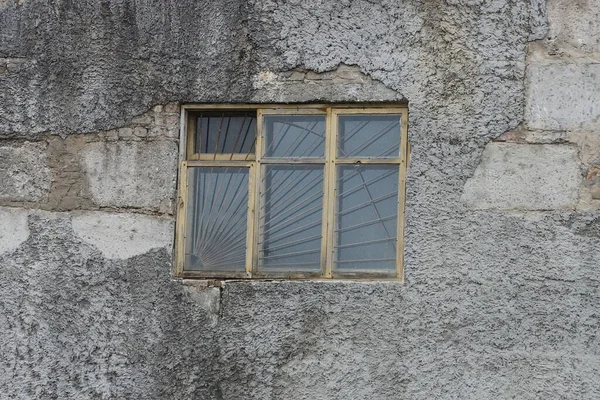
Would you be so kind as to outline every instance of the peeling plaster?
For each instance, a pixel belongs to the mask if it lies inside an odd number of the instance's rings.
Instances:
[[[171,252],[174,226],[172,219],[168,219],[137,214],[120,213],[116,214],[101,212],[92,212],[72,217],[72,228],[78,236],[86,242],[97,247],[107,259],[125,259],[142,254],[157,248],[165,248]]]
[[[12,251],[18,248],[20,244],[27,240],[30,234],[28,226],[28,211],[23,209],[3,207],[0,207],[0,254],[7,253]]]

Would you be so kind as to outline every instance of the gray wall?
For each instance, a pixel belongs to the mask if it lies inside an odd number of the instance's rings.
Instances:
[[[600,3],[593,0],[523,0],[273,1],[41,0],[0,0],[0,398],[13,399],[245,399],[599,398],[600,362]],[[409,102],[412,155],[408,178],[405,284],[385,282],[226,282],[221,289],[171,278],[180,104],[190,102],[398,101]]]

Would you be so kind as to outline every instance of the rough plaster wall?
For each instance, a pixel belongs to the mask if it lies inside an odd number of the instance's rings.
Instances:
[[[52,183],[41,187],[42,195],[16,199],[17,188],[0,198],[0,239],[16,232],[0,245],[0,396],[7,398],[189,398],[212,399],[583,398],[598,398],[597,376],[600,371],[598,328],[600,244],[600,213],[592,195],[596,132],[592,121],[576,121],[577,127],[535,127],[531,105],[552,82],[535,78],[535,69],[552,57],[587,68],[596,55],[588,50],[573,62],[579,48],[561,35],[528,45],[527,40],[542,39],[547,31],[545,2],[524,0],[342,1],[154,2],[150,1],[52,2],[8,0],[0,3],[0,131],[4,148],[39,147],[40,157],[25,158],[32,181]],[[227,282],[221,290],[170,279],[172,214],[178,121],[175,102],[368,101],[408,100],[410,108],[411,163],[408,180],[405,284],[378,282]],[[575,183],[570,172],[567,186],[544,184],[545,194],[558,195],[545,212],[529,206],[535,197],[520,196],[516,207],[497,206],[502,193],[489,186],[483,208],[469,203],[467,188],[486,175],[485,151],[494,155],[505,147],[489,142],[497,138],[518,147],[520,152],[507,152],[506,163],[527,179],[551,181],[562,169],[521,168],[511,160],[527,159],[541,143],[557,147],[546,154],[561,154],[568,171],[581,170]],[[153,194],[147,173],[123,170],[144,149],[150,155],[147,164],[166,185]],[[569,23],[568,17],[556,11],[563,3],[554,0],[549,3],[550,32],[563,32],[555,26]],[[15,189],[14,177],[0,158],[0,177]],[[517,195],[528,188],[508,185]],[[133,186],[140,196],[123,196]],[[574,118],[580,115],[576,104],[571,104]],[[576,208],[572,190],[579,188]],[[583,10],[598,8],[591,1]]]

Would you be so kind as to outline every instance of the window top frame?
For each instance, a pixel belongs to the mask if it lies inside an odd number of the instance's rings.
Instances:
[[[185,104],[181,106],[180,130],[179,177],[174,260],[174,276],[187,279],[244,280],[308,280],[312,281],[365,280],[404,282],[404,227],[406,170],[409,157],[408,130],[408,103],[357,103],[263,104],[259,103],[249,104],[217,103],[219,104]],[[327,165],[328,161],[335,165],[369,164],[374,165],[398,164],[400,183],[398,197],[397,267],[395,272],[385,272],[380,270],[348,272],[332,272],[333,260],[326,260],[326,270],[313,273],[288,271],[263,273],[255,270],[257,253],[249,250],[247,254],[246,272],[221,272],[187,271],[183,269],[183,248],[185,232],[181,222],[185,214],[182,199],[187,197],[184,178],[187,174],[182,172],[182,168],[195,167],[246,167],[253,169],[256,164],[316,164]],[[257,132],[255,154],[248,155],[221,155],[206,154],[198,157],[188,151],[193,144],[189,122],[195,113],[208,112],[256,112],[257,121],[256,128]],[[258,156],[257,150],[261,142],[262,128],[262,117],[269,115],[322,115],[326,117],[327,125],[325,136],[325,158],[266,158]],[[337,129],[338,116],[359,114],[401,114],[401,129],[400,158],[353,157],[339,157],[335,148],[338,134]],[[256,246],[255,211],[250,209],[252,216],[248,228],[249,246]],[[254,204],[256,195],[251,188],[250,195]],[[324,216],[324,226],[330,223],[329,218]],[[328,251],[323,248],[323,257],[329,257]],[[330,246],[332,251],[335,247],[329,237]],[[333,199],[324,208],[332,207]]]

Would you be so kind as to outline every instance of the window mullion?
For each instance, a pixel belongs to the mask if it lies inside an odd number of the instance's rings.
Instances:
[[[263,113],[261,109],[257,109],[256,135],[255,156],[253,190],[254,190],[253,201],[253,223],[252,236],[253,234],[252,246],[250,250],[251,256],[249,263],[250,274],[256,274],[258,271],[259,257],[259,245],[261,234],[261,219],[263,218],[260,206],[261,196],[264,191],[264,182],[262,178],[262,170],[263,140]]]
[[[337,117],[333,109],[327,107],[326,128],[326,160],[325,171],[324,212],[322,248],[322,259],[325,267],[324,276],[327,278],[332,278],[332,274],[334,250],[334,231],[335,201],[337,189],[335,183],[336,183],[335,174],[336,176],[335,165],[337,134]]]
[[[188,170],[187,162],[183,160],[180,164],[179,177],[179,189],[180,187],[177,209],[177,223],[176,250],[176,274],[179,275],[183,274],[184,269],[185,249],[186,228],[185,226],[187,210],[188,188],[187,176]]]
[[[409,154],[408,145],[408,109],[402,110],[401,131],[401,141],[400,152],[401,160],[399,177],[398,198],[398,217],[396,258],[397,256],[396,266],[397,278],[403,282],[404,278],[404,233],[405,223],[404,212],[405,214],[406,181],[407,167]]]

